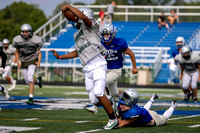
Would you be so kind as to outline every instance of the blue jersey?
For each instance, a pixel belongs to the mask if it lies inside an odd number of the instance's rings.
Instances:
[[[172,57],[176,58],[174,57],[179,54],[179,49],[176,49],[172,51]]]
[[[174,57],[179,54],[179,49],[177,48],[173,50],[172,53],[172,57],[176,58]],[[192,48],[190,46],[190,48],[192,52]]]
[[[102,45],[108,50],[102,54],[104,55],[107,62],[107,68],[110,69],[116,69],[123,68],[123,53],[128,47],[128,45],[126,41],[122,38],[114,38],[111,43],[112,44],[106,45],[105,42],[101,41]]]
[[[125,112],[121,112],[120,109],[121,111],[120,107],[120,103],[118,103],[118,109],[120,113],[121,119],[124,120],[124,119],[137,118],[134,122],[127,126],[146,126],[152,119],[152,118],[148,111],[144,108],[140,107],[137,105],[136,105],[129,110]]]

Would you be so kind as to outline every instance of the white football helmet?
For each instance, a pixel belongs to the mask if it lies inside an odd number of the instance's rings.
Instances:
[[[184,45],[181,49],[181,54],[184,59],[189,59],[191,56],[191,49],[187,44],[185,47]],[[187,55],[187,53],[188,53],[188,54]]]
[[[82,7],[77,10],[79,10],[83,13],[90,19],[94,19],[94,13],[90,8],[84,7]],[[80,26],[83,22],[83,20],[79,19],[78,22],[74,23],[76,22],[72,22],[73,27],[77,29],[80,29]]]
[[[90,19],[94,19],[94,13],[90,8],[84,7],[82,7],[77,10],[79,10],[83,13]],[[82,21],[84,20],[79,19],[78,22],[79,24],[84,22]]]
[[[93,19],[94,19],[94,13],[90,8],[84,7],[82,7],[77,10],[79,10],[87,16],[88,18]]]
[[[176,39],[176,47],[179,48],[183,46],[185,46],[185,41],[184,37],[180,36],[179,35]],[[177,44],[180,42],[181,42],[181,44]]]
[[[6,38],[4,38],[2,42],[4,44],[10,44],[10,41]]]
[[[6,50],[9,46],[10,44],[10,41],[6,38],[4,38],[2,42],[3,44],[3,46]]]
[[[25,39],[30,38],[33,36],[32,28],[31,25],[27,24],[23,24],[21,27],[20,32],[21,32],[21,36]],[[29,32],[28,35],[27,35],[23,32]]]
[[[117,33],[116,28],[116,27],[111,24],[105,24],[101,29],[100,31],[101,35],[101,39],[103,42],[107,42],[112,41],[116,36],[116,31]],[[105,37],[104,35],[107,35],[106,34],[110,36],[106,37],[108,36]]]
[[[119,99],[120,97],[119,103],[122,104],[129,106],[133,106],[132,107],[136,105],[139,100],[139,96],[138,92],[134,89],[126,89],[128,90],[124,90],[122,94],[120,94]]]

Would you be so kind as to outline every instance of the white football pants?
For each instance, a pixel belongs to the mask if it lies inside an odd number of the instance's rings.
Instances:
[[[104,94],[105,87],[106,81],[106,77],[107,65],[103,65],[95,69],[88,72],[85,72],[85,83],[86,89],[88,93],[89,97],[91,103],[94,104],[98,103],[99,99],[98,101],[97,97],[102,97]]]
[[[11,66],[5,66],[5,72],[2,76],[4,79],[6,76],[10,76],[11,68]]]
[[[197,71],[195,72],[190,74],[186,73],[183,75],[182,86],[183,89],[186,90],[189,88],[190,82],[191,84],[191,88],[193,89],[197,88],[197,84],[199,75],[199,71]]]
[[[121,76],[121,69],[110,69],[107,71],[106,84],[107,89],[108,88],[110,95],[114,97],[118,97],[119,96],[118,92],[119,93],[117,86],[117,81]]]
[[[29,65],[27,69],[22,69],[22,72],[24,76],[25,81],[28,85],[30,82],[33,82],[33,77],[35,72],[36,66],[37,65]]]

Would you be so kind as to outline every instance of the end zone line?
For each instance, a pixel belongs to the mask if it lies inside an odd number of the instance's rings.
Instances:
[[[175,120],[187,118],[198,117],[200,116],[200,115],[193,115],[189,116],[181,117],[173,118],[168,119],[170,120]]]

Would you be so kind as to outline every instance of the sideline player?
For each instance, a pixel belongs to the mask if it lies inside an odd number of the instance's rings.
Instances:
[[[10,88],[8,88],[8,91],[10,91],[14,89],[16,84],[16,80],[14,80],[10,74],[11,74],[12,67],[11,65],[15,62],[14,57],[14,53],[15,55],[16,50],[11,44],[10,46],[10,41],[6,38],[4,38],[2,42],[3,44],[3,50],[6,54],[7,55],[7,59],[5,69],[6,70],[4,74],[2,76],[3,78],[7,80],[7,81],[10,85]]]
[[[117,120],[119,120],[119,127],[123,127],[130,126],[128,127],[143,126],[158,126],[165,125],[173,113],[175,108],[176,108],[176,100],[173,100],[169,109],[165,111],[163,115],[158,115],[155,111],[149,110],[152,104],[158,97],[158,95],[157,94],[153,94],[153,95],[149,101],[147,102],[143,108],[138,106],[137,103],[139,100],[139,96],[138,92],[134,89],[126,89],[128,90],[124,90],[122,94],[120,95],[120,99],[118,103],[119,117],[121,117]]]
[[[197,85],[198,79],[200,82],[200,57],[199,55],[192,52],[189,46],[183,46],[181,49],[181,54],[180,54],[175,57],[175,61],[179,63],[181,67],[180,80],[182,79],[182,88],[185,95],[185,96],[184,100],[188,95],[189,92],[190,94],[190,90],[188,89],[191,82],[191,88],[194,96],[193,97],[193,102],[197,102]],[[185,72],[184,74],[183,76],[183,72]]]
[[[54,56],[58,59],[69,59],[74,58],[79,56],[81,63],[83,67],[83,71],[85,74],[85,81],[86,89],[88,93],[90,101],[94,104],[95,104],[99,101],[102,105],[107,113],[108,117],[109,117],[109,121],[106,126],[103,127],[103,129],[111,129],[115,128],[118,124],[118,121],[114,114],[111,104],[107,97],[104,94],[106,79],[107,63],[105,59],[101,54],[105,48],[101,45],[100,40],[99,29],[99,25],[96,19],[94,19],[94,15],[93,11],[89,8],[81,8],[77,9],[69,5],[62,5],[61,9],[63,13],[67,10],[71,11],[78,19],[74,27],[80,29],[74,34],[75,44],[76,49],[73,51],[67,54],[63,55],[60,56],[55,50],[51,50]]]
[[[7,58],[7,57],[3,50],[3,45],[1,41],[0,42],[0,55],[2,64],[1,62],[0,72],[0,76],[1,75],[5,73],[5,66]],[[2,93],[6,98],[6,99],[10,99],[8,98],[10,97],[8,92],[4,86],[2,85],[0,85],[0,90]]]
[[[126,41],[122,38],[116,38],[116,27],[111,24],[106,24],[102,27],[101,32],[101,41],[102,45],[106,48],[106,51],[103,53],[105,58],[107,62],[107,68],[108,68],[106,80],[106,88],[108,89],[109,93],[112,97],[118,97],[120,93],[122,93],[117,87],[117,81],[121,76],[121,72],[122,72],[124,55],[125,54],[129,55],[130,58],[132,62],[132,74],[136,74],[138,71],[136,66],[136,62],[134,53],[128,48],[128,45]],[[91,107],[86,107],[86,110],[95,114],[98,112],[98,108],[99,104],[97,104]]]
[[[43,45],[43,43],[40,37],[33,35],[32,28],[29,24],[23,24],[21,27],[20,32],[21,34],[16,36],[13,40],[13,45],[16,49],[16,53],[15,53],[18,69],[21,69],[24,76],[24,78],[26,82],[29,86],[29,98],[27,102],[25,103],[32,105],[33,103],[34,84],[37,83],[41,89],[42,85],[42,79],[40,76],[36,79],[33,78],[35,71],[36,67],[40,67],[40,63],[41,61],[42,55],[40,50]]]

